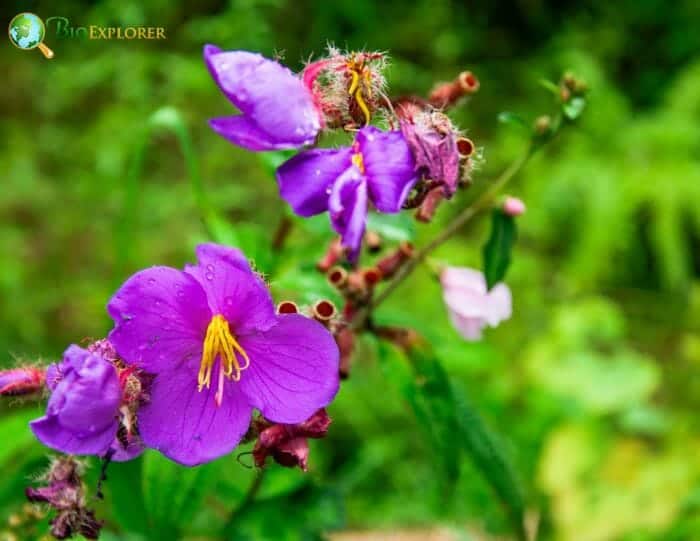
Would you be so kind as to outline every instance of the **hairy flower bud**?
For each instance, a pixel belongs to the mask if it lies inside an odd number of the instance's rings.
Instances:
[[[329,128],[348,127],[355,127],[369,124],[373,114],[383,103],[385,80],[383,75],[386,59],[384,53],[360,52],[342,52],[334,48],[329,48],[328,56],[307,65],[302,74],[302,81],[312,94],[315,105],[322,114],[324,126]]]
[[[321,438],[325,436],[332,421],[323,407],[315,413],[305,422],[297,424],[272,424],[265,422],[261,423],[259,436],[253,451],[254,460],[258,467],[263,467],[268,456],[272,456],[277,463],[286,467],[293,467],[298,466],[305,472],[308,468],[308,457],[309,451],[307,438]]]
[[[43,391],[46,378],[46,370],[38,367],[27,366],[0,371],[0,396],[24,396],[38,394]]]
[[[78,534],[88,539],[97,539],[103,523],[97,520],[93,511],[87,508],[83,484],[81,478],[83,471],[83,466],[71,456],[58,458],[52,461],[50,468],[43,478],[47,485],[37,488],[27,487],[26,494],[29,501],[45,503],[57,512],[50,522],[52,535],[58,539],[66,539]]]

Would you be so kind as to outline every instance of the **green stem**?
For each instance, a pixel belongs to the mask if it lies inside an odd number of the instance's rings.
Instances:
[[[425,246],[416,252],[412,258],[403,266],[375,299],[363,309],[358,311],[353,320],[353,328],[358,329],[364,328],[371,312],[387,299],[395,290],[415,269],[429,255],[453,236],[478,213],[490,207],[501,189],[519,172],[539,147],[532,142],[523,154],[508,167],[473,203],[465,208],[453,221]]]
[[[263,468],[259,468],[256,472],[255,476],[248,489],[242,501],[229,515],[224,527],[224,532],[230,531],[233,527],[237,518],[245,512],[254,502],[264,480],[266,470]]]

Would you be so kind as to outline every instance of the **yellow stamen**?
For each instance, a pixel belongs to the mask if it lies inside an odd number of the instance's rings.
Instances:
[[[250,365],[249,357],[230,331],[228,321],[219,313],[213,317],[208,325],[203,345],[203,350],[198,377],[198,390],[201,391],[204,387],[210,388],[212,372],[215,361],[218,357],[221,364],[221,373],[228,378],[239,382],[241,373]],[[244,364],[240,365],[238,355],[243,358]]]
[[[366,125],[369,125],[371,118],[371,114],[362,94],[362,86],[360,83],[360,76],[362,73],[369,97],[371,98],[370,72],[365,69],[364,65],[353,60],[353,61],[348,62],[347,66],[352,76],[350,87],[348,89],[348,94],[352,96],[357,103],[365,118]]]
[[[351,160],[353,164],[354,165],[358,168],[363,175],[365,174],[365,170],[363,158],[362,154],[358,152],[352,155]]]

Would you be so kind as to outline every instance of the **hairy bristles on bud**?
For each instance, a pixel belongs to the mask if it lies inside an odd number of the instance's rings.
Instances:
[[[370,289],[380,282],[382,278],[382,273],[377,267],[371,267],[366,269],[362,270],[363,279],[366,285]]]
[[[313,305],[312,312],[313,317],[318,321],[325,323],[329,321],[336,315],[337,311],[335,305],[331,301],[323,299],[317,302]]]
[[[339,289],[344,287],[347,283],[348,279],[348,275],[347,271],[343,268],[338,266],[334,266],[328,271],[327,278],[330,284]]]
[[[277,306],[277,314],[294,314],[299,312],[297,305],[291,301],[281,301]]]
[[[469,139],[465,137],[459,137],[456,141],[457,149],[461,157],[464,158],[470,157],[474,153],[475,147],[474,143]]]

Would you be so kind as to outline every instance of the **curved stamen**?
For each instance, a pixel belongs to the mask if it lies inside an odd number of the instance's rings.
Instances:
[[[199,392],[204,388],[209,388],[211,384],[213,366],[217,358],[220,360],[220,370],[216,402],[220,404],[222,396],[223,377],[239,381],[242,371],[249,367],[250,360],[247,354],[230,331],[228,321],[219,313],[213,317],[208,325],[203,345],[203,349],[197,381]],[[239,357],[243,359],[243,363],[239,362]]]

